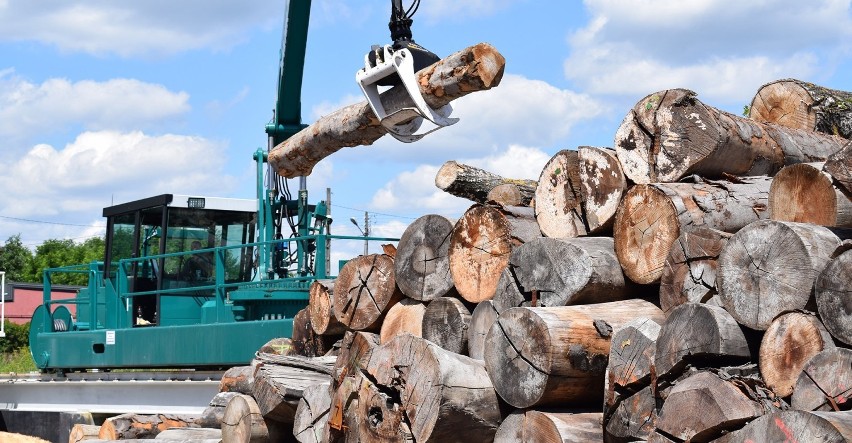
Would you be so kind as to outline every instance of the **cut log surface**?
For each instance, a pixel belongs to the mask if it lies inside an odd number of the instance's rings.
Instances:
[[[852,142],[848,142],[841,150],[833,154],[826,159],[824,167],[825,171],[829,173],[840,187],[845,191],[847,196],[852,196]]]
[[[733,317],[720,307],[705,304],[685,303],[673,309],[664,322],[656,342],[655,365],[657,376],[669,375],[676,376],[688,362],[701,361],[708,361],[716,363],[740,363],[750,360],[750,351],[744,333]]]
[[[348,261],[340,271],[335,283],[334,312],[336,318],[348,328],[354,330],[379,331],[384,314],[403,297],[396,285],[394,274],[394,259],[387,255],[380,254],[363,255]]]
[[[357,411],[359,404],[359,394],[362,384],[369,382],[361,371],[343,378],[341,382],[333,389],[331,403],[329,412],[328,435],[323,437],[323,441],[336,442],[358,442],[359,417]]]
[[[570,413],[548,412],[530,410],[525,413],[524,436],[524,442],[535,443],[564,442],[598,442],[603,441],[602,422],[602,413]]]
[[[330,279],[314,281],[311,285],[309,291],[309,310],[311,326],[316,334],[323,335],[341,335],[346,332],[346,326],[340,323],[334,315],[333,306],[333,295],[335,280]]]
[[[468,355],[472,358],[479,360],[484,360],[485,341],[488,332],[496,320],[499,315],[493,305],[493,301],[487,300],[477,304],[471,315],[470,325],[468,331]]]
[[[521,408],[543,405],[585,405],[601,401],[604,393],[604,375],[609,355],[612,332],[637,317],[645,317],[659,322],[663,320],[662,310],[645,300],[625,300],[617,302],[545,308],[511,308],[501,313],[489,332],[486,341],[484,362],[501,398],[514,407]]]
[[[802,442],[843,443],[852,441],[852,412],[813,412],[791,410],[762,415],[739,430],[726,435],[714,441],[720,443],[767,442]]]
[[[532,239],[540,237],[540,232],[531,208],[523,207],[500,207],[477,204],[468,209],[455,226],[451,237],[449,253],[450,271],[458,293],[469,302],[476,303],[493,298],[502,272],[508,264],[512,249]]]
[[[603,441],[612,442],[631,442],[639,440],[646,440],[654,429],[657,418],[656,398],[649,385],[619,402],[614,411],[606,420],[604,431],[606,437]]]
[[[773,320],[762,339],[759,350],[759,363],[761,375],[767,385],[771,389],[780,397],[786,397],[792,394],[794,386],[808,360],[825,349],[834,347],[833,340],[818,318],[814,315],[801,312],[791,312],[780,316]]]
[[[616,216],[614,231],[615,250],[625,274],[633,281],[640,284],[651,284],[659,281],[672,246],[684,230],[699,226],[732,233],[753,222],[768,217],[766,210],[771,177],[743,177],[736,182],[718,181],[701,181],[697,183],[661,183],[633,186],[626,194]]]
[[[283,177],[308,176],[319,161],[345,147],[370,145],[387,133],[372,111],[368,103],[364,101],[346,107],[324,116],[272,149],[269,154],[269,164]],[[430,66],[421,70],[416,75],[425,102],[436,109],[470,93],[489,89],[499,85],[504,71],[505,59],[494,47],[486,43],[481,43],[450,55]],[[394,88],[381,94],[383,104],[396,107],[411,102],[404,88]]]
[[[363,378],[358,394],[357,407],[355,411],[356,428],[348,431],[350,435],[357,436],[359,442],[405,443],[413,441],[411,431],[406,421],[405,412],[395,400],[394,396],[385,391],[381,390],[373,383]]]
[[[546,164],[541,173],[535,197],[535,214],[542,233],[546,236],[554,238],[571,238],[587,234],[589,230],[583,209],[580,173],[580,164],[578,152],[574,150],[560,150]]]
[[[791,400],[791,404],[794,409],[813,411],[852,410],[852,350],[844,348],[831,348],[823,351],[811,358],[805,365],[796,383]]]
[[[614,331],[609,355],[608,372],[609,382],[620,388],[632,385],[641,384],[648,384],[651,380],[651,375],[656,349],[656,342],[661,330],[661,326],[653,320],[646,318],[636,318]]]
[[[590,234],[597,234],[611,231],[613,226],[618,206],[627,187],[626,179],[623,173],[615,150],[608,148],[582,146],[578,148],[579,162],[579,173],[581,188],[581,193],[587,225]]]
[[[320,357],[313,359],[300,359],[304,364],[300,367],[292,365],[274,364],[265,364],[258,368],[255,377],[252,396],[257,403],[260,411],[264,418],[271,419],[283,423],[293,423],[298,405],[299,400],[302,396],[305,389],[311,385],[330,382],[331,368],[335,361],[334,357]],[[318,362],[323,370],[310,369],[314,361]]]
[[[457,298],[445,297],[440,297],[431,301],[426,308],[423,317],[423,338],[436,344],[442,348],[455,353],[464,355],[468,355],[468,332],[471,321],[471,314],[467,307]]]
[[[204,409],[196,423],[200,426],[206,428],[221,428],[221,424],[224,414],[225,409],[230,399],[237,395],[240,395],[240,392],[219,392],[210,400],[208,407]],[[251,387],[249,386],[246,393],[251,394]]]
[[[106,419],[99,429],[98,439],[111,440],[140,439],[153,439],[161,432],[169,428],[188,427],[199,427],[196,423],[198,417],[190,415],[162,414],[152,415],[145,415],[128,413],[119,415]]]
[[[788,221],[838,227],[852,227],[852,201],[839,189],[835,187],[831,176],[823,170],[824,163],[801,163],[785,167],[774,176],[769,193],[769,215],[771,220]]]
[[[336,388],[343,382],[346,377],[359,373],[365,369],[371,353],[380,343],[380,336],[376,334],[364,332],[348,332],[343,338],[340,351],[335,361],[332,371],[333,386]]]
[[[721,178],[726,174],[740,176],[772,175],[785,165],[804,162],[824,161],[829,155],[840,150],[845,142],[843,138],[809,131],[789,128],[774,124],[760,123],[750,119],[727,113],[706,105],[697,100],[694,92],[683,89],[671,89],[652,94],[639,101],[629,112],[616,132],[614,144],[625,175],[636,183],[673,182],[693,173],[710,178]]]
[[[257,404],[251,396],[241,394],[231,399],[226,408],[222,424],[222,441],[240,443],[265,443],[270,441],[270,433]]]
[[[706,303],[717,305],[721,305],[718,295],[716,285],[719,254],[729,238],[731,234],[701,226],[684,230],[674,242],[666,259],[660,281],[660,304],[663,311],[667,313],[675,307],[687,302]]]
[[[312,325],[310,306],[301,309],[294,317],[293,322],[293,330],[291,342],[293,354],[306,357],[317,357],[322,356],[331,350],[335,342],[342,337],[339,335],[320,335],[316,333]]]
[[[782,312],[805,308],[812,299],[814,283],[818,275],[825,267],[834,251],[841,244],[838,236],[827,228],[815,225],[763,220],[751,224],[738,232],[728,241],[719,258],[718,286],[720,298],[726,310],[740,323],[752,329],[765,330],[774,318]]]
[[[324,437],[328,432],[328,424],[331,399],[330,385],[326,383],[308,386],[304,391],[302,397],[299,401],[294,422],[293,433],[296,439],[301,443],[323,443]]]
[[[852,278],[852,250],[846,250],[832,259],[818,277],[815,287],[816,302],[819,315],[828,331],[839,341],[852,346],[852,295]]]
[[[534,193],[526,193],[524,189],[533,190],[530,188],[523,188],[515,184],[505,183],[492,188],[487,195],[487,202],[495,203],[502,206],[530,206],[532,201],[534,200]]]
[[[453,161],[448,161],[442,165],[435,177],[435,185],[443,191],[455,196],[467,199],[476,203],[485,203],[489,200],[488,195],[494,188],[506,184],[517,186],[519,192],[524,195],[527,201],[534,195],[537,184],[534,180],[505,178],[482,169]]]
[[[82,424],[74,424],[70,431],[68,443],[78,443],[82,441],[98,439],[98,437],[100,426],[96,425]]]
[[[524,426],[526,421],[525,410],[520,409],[516,409],[505,417],[499,426],[495,434],[494,439],[494,443],[525,443],[524,436]]]
[[[233,367],[225,371],[220,381],[219,392],[236,392],[246,394],[250,394],[253,381],[253,374],[254,370],[251,365]]]
[[[482,362],[471,358],[447,351],[424,339],[408,335],[401,335],[375,349],[368,364],[368,372],[380,390],[397,393],[398,403],[407,418],[406,424],[416,442],[457,442],[490,441],[493,437],[501,418],[497,396]]]
[[[454,286],[449,267],[449,252],[450,238],[453,228],[453,223],[448,219],[439,215],[431,214],[420,217],[407,227],[400,238],[395,259],[395,277],[396,283],[403,294],[413,299],[427,302],[437,297],[444,296],[454,291]]]
[[[795,79],[781,79],[766,84],[759,88],[749,107],[749,116],[756,121],[775,123],[788,127],[837,135],[848,139],[852,137],[852,92],[836,90]]]
[[[536,307],[544,307],[607,302],[628,298],[636,292],[635,287],[626,281],[614,251],[612,237],[588,237],[568,239],[542,238],[534,239],[514,249],[510,256],[508,272],[504,271],[493,300],[498,313],[512,307],[529,306],[535,290]]]
[[[380,342],[385,343],[389,341],[395,336],[408,333],[419,337],[423,337],[423,330],[424,314],[426,310],[426,305],[420,301],[408,298],[404,298],[398,303],[391,307],[382,323],[380,333]]]

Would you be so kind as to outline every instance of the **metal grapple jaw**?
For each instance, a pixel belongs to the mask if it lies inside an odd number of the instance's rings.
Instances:
[[[394,50],[390,44],[383,47],[374,46],[373,51],[365,56],[365,67],[357,71],[356,79],[373,111],[382,124],[394,138],[403,142],[410,143],[421,139],[426,135],[439,129],[456,123],[460,119],[449,117],[453,108],[448,104],[437,109],[430,107],[422,95],[416,79],[414,67],[414,58],[408,48]],[[398,76],[398,84],[392,87],[403,87],[410,99],[396,109],[386,109],[380,98],[379,85],[388,84],[387,78]],[[426,119],[434,125],[432,128],[418,132]]]

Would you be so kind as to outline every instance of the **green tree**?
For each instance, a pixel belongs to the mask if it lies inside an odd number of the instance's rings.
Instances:
[[[7,281],[30,282],[27,275],[29,263],[32,259],[32,252],[22,244],[19,233],[8,238],[5,244],[0,247],[0,270],[5,271]]]
[[[4,323],[4,329],[7,337],[0,339],[0,353],[10,353],[22,348],[28,346],[29,332],[30,323],[29,322],[23,325],[16,324],[6,320]]]

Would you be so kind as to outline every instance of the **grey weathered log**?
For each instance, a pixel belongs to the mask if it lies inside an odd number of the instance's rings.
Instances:
[[[534,180],[506,178],[482,169],[450,160],[444,163],[436,175],[435,180],[436,187],[452,195],[470,200],[476,203],[485,203],[489,202],[488,195],[494,188],[504,184],[509,184],[517,186],[519,191],[529,200],[534,195],[537,184]]]
[[[377,119],[367,102],[365,101],[348,106],[322,117],[272,149],[269,154],[269,164],[281,175],[288,178],[309,175],[319,161],[343,148],[371,144],[383,136],[387,132]],[[450,55],[436,63],[416,73],[421,93],[428,105],[438,108],[470,93],[489,89],[498,86],[504,71],[505,59],[494,47],[486,43],[481,43]],[[382,93],[382,102],[387,106],[392,103],[394,107],[411,103],[406,91],[399,87]]]
[[[546,236],[554,238],[571,238],[588,234],[589,230],[583,208],[583,198],[581,188],[579,153],[575,150],[560,150],[545,165],[540,175],[535,197],[535,214],[542,233]]]
[[[852,293],[852,255],[852,250],[847,249],[832,258],[818,277],[815,286],[815,298],[818,312],[826,328],[835,339],[852,347],[852,305],[850,297]]]
[[[427,305],[423,318],[423,338],[430,341],[447,350],[459,354],[468,355],[468,332],[471,321],[471,314],[467,307],[458,298],[440,297],[433,300]]]
[[[622,197],[628,186],[615,150],[609,148],[582,146],[578,148],[579,162],[579,173],[584,211],[589,233],[596,234],[611,232],[617,210]]]
[[[633,281],[640,284],[651,284],[659,281],[668,255],[672,246],[682,232],[695,226],[702,226],[726,232],[735,232],[750,223],[768,217],[766,210],[771,177],[743,177],[734,182],[722,181],[699,180],[695,183],[659,183],[633,186],[626,194],[616,216],[614,231],[615,251],[626,275]]]
[[[219,428],[180,428],[176,429],[167,429],[159,433],[155,440],[181,442],[211,440],[215,442],[222,440],[222,430]]]
[[[320,357],[315,359],[303,359],[308,364],[300,365],[291,363],[290,365],[276,364],[264,364],[257,369],[253,386],[253,398],[257,402],[260,412],[264,418],[283,423],[293,423],[298,405],[299,400],[302,396],[305,389],[311,385],[330,382],[331,367],[336,358]],[[323,370],[319,371],[307,368],[314,360],[322,363]]]
[[[647,386],[619,401],[610,415],[605,414],[604,427],[605,441],[613,443],[630,442],[647,439],[654,429],[657,418],[657,408],[655,396],[650,386]]]
[[[331,372],[333,383],[333,388],[337,388],[343,382],[345,378],[361,372],[365,369],[371,353],[380,343],[380,338],[378,334],[363,332],[347,332],[342,341],[340,351],[336,359]]]
[[[485,342],[488,332],[498,317],[498,313],[494,307],[492,300],[487,300],[477,304],[474,310],[471,314],[471,319],[468,331],[468,355],[472,358],[480,360],[484,359]]]
[[[765,330],[773,319],[782,312],[805,308],[812,304],[814,283],[819,274],[825,267],[840,242],[836,233],[822,226],[789,222],[764,220],[750,224],[735,234],[723,249],[719,259],[718,289],[720,298],[727,311],[740,323],[752,329]]]
[[[395,282],[395,266],[393,257],[383,254],[371,254],[364,256],[359,256],[348,261],[340,271],[335,284],[334,309],[334,316],[349,329],[354,330],[379,331],[382,320],[387,311],[403,297]]]
[[[400,291],[405,295],[413,299],[427,302],[437,297],[448,295],[454,292],[454,286],[449,267],[449,252],[450,238],[453,228],[453,223],[448,219],[440,215],[430,214],[418,218],[406,228],[399,240],[395,260],[395,278]]]
[[[761,376],[769,388],[773,390],[779,397],[786,397],[792,394],[794,387],[804,366],[810,358],[828,348],[833,348],[834,344],[830,335],[818,318],[813,314],[802,312],[790,312],[776,317],[767,329],[762,338],[759,350],[759,364]]]
[[[302,443],[322,443],[328,431],[329,412],[331,403],[331,397],[330,384],[325,383],[308,386],[303,392],[303,395],[298,404],[295,417],[293,429],[293,433],[296,439]]]
[[[852,406],[852,366],[852,350],[844,348],[831,348],[822,351],[808,360],[796,382],[791,400],[791,404],[794,409],[810,411],[823,411],[842,410],[849,411]]]
[[[832,227],[852,227],[852,201],[838,188],[834,185],[832,177],[828,173],[823,171],[824,162],[817,163],[801,163],[784,167],[774,177],[769,192],[769,217],[773,220],[809,223]]]
[[[525,443],[524,436],[524,427],[526,420],[526,410],[520,409],[515,409],[502,420],[495,434],[494,439],[494,443]]]
[[[702,226],[698,226],[683,230],[672,246],[666,259],[660,281],[660,304],[663,311],[667,313],[676,306],[688,302],[697,302],[721,305],[718,295],[717,282],[718,256],[732,234],[727,233]]]
[[[493,298],[502,272],[508,264],[511,251],[521,244],[541,236],[531,207],[501,207],[475,204],[466,211],[456,224],[451,235],[449,253],[450,271],[459,295],[469,302],[476,303]]]
[[[602,422],[602,414],[598,412],[577,413],[529,410],[525,414],[523,441],[531,443],[564,442],[594,442],[603,441]]]
[[[344,324],[338,321],[334,314],[334,300],[333,296],[334,292],[335,280],[331,279],[313,281],[309,290],[309,311],[311,322],[311,326],[316,334],[325,335],[341,335],[346,332],[346,328]]]
[[[714,441],[718,443],[766,442],[801,442],[844,443],[852,441],[852,412],[848,411],[838,412],[815,412],[788,410],[764,415],[750,422],[740,430],[729,433]]]
[[[653,368],[656,349],[656,342],[661,330],[660,324],[648,318],[636,318],[613,332],[607,370],[610,385],[607,389],[627,387],[633,385],[646,385],[651,382],[652,366]]]
[[[826,159],[824,167],[825,171],[829,173],[840,187],[846,192],[846,195],[852,197],[852,141],[850,141],[839,151],[831,155]]]
[[[205,428],[221,428],[221,424],[226,406],[232,397],[240,394],[242,392],[218,392],[211,400],[208,405],[203,411],[197,422],[198,425]],[[251,392],[250,387],[247,392]]]
[[[254,368],[249,365],[244,366],[235,366],[225,371],[220,380],[219,392],[236,392],[246,394],[251,394],[253,379]]]
[[[264,443],[278,441],[277,437],[283,437],[281,430],[276,423],[270,422],[271,428],[267,424],[257,404],[251,395],[239,394],[230,400],[225,410],[221,428],[223,441],[238,443]]]
[[[391,340],[395,336],[403,334],[411,334],[421,338],[424,332],[423,325],[426,308],[426,303],[406,297],[392,307],[387,313],[382,323],[379,335],[381,343],[385,343]]]
[[[832,89],[800,80],[787,78],[767,83],[759,88],[749,107],[749,117],[757,121],[775,123],[788,127],[837,135],[848,139],[852,137],[852,92]]]
[[[721,178],[726,174],[739,176],[772,175],[785,165],[804,162],[823,161],[843,146],[845,139],[812,131],[789,128],[775,124],[763,123],[728,113],[706,105],[699,101],[694,92],[683,89],[671,89],[651,94],[639,101],[629,112],[616,132],[614,144],[625,175],[637,183],[672,182],[694,173],[709,178]]]

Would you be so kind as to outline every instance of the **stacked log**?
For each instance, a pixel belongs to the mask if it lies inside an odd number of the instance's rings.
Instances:
[[[765,84],[759,88],[749,107],[749,116],[756,121],[776,123],[787,127],[841,136],[848,139],[852,137],[852,93],[828,88],[796,79],[782,79]]]

